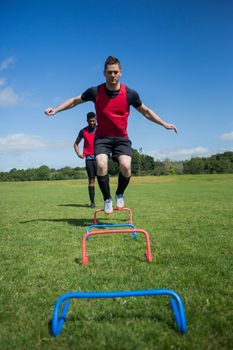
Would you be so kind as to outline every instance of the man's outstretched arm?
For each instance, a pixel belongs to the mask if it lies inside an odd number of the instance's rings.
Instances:
[[[75,106],[85,102],[81,99],[81,95],[80,95],[76,97],[73,97],[65,101],[57,107],[55,108],[50,107],[45,110],[44,113],[49,116],[55,115],[57,113],[65,110],[68,109],[75,107]]]
[[[167,129],[173,130],[177,133],[178,130],[177,129],[175,125],[168,123],[161,119],[154,111],[150,109],[146,106],[143,103],[141,106],[136,108],[142,115],[153,122],[158,124],[162,126]]]
[[[81,152],[80,154],[79,145],[81,141],[83,139],[79,137],[78,136],[74,144],[74,149],[79,158],[83,159],[84,157],[84,156]]]

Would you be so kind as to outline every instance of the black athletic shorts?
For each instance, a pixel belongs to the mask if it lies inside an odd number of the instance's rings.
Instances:
[[[119,137],[96,137],[94,146],[95,150],[95,156],[101,154],[107,154],[109,157],[116,158],[121,155],[127,155],[131,157],[132,155],[131,141],[127,138]]]
[[[86,169],[88,177],[89,178],[95,178],[95,177],[97,174],[97,169],[96,160],[94,159],[86,159]]]

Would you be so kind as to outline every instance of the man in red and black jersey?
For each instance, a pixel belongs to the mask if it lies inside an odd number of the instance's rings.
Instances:
[[[93,208],[95,207],[95,200],[94,202],[95,194],[95,178],[97,174],[97,168],[94,151],[94,140],[96,128],[96,117],[94,112],[88,112],[87,115],[87,120],[88,126],[80,130],[77,138],[74,144],[74,149],[79,158],[84,159],[85,157],[85,162],[88,179],[88,189],[90,201],[90,207]],[[79,145],[83,138],[84,139],[83,152],[80,152]]]
[[[95,137],[95,153],[97,165],[97,179],[104,198],[104,210],[108,215],[113,211],[112,202],[110,191],[108,171],[108,158],[110,155],[118,161],[119,167],[119,172],[118,185],[116,193],[116,204],[119,209],[124,208],[124,200],[123,195],[131,176],[131,142],[128,137],[127,131],[128,119],[131,104],[135,108],[145,117],[155,123],[159,124],[167,129],[177,131],[176,126],[166,122],[159,117],[155,112],[143,104],[137,92],[120,83],[121,71],[121,66],[119,60],[115,57],[109,56],[106,61],[104,67],[104,74],[106,82],[98,86],[90,88],[80,95],[67,100],[56,108],[47,108],[45,111],[46,115],[51,116],[61,111],[68,109],[85,102],[92,101],[95,105],[97,120],[97,127]]]

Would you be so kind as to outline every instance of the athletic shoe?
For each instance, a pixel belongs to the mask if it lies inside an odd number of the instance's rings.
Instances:
[[[92,202],[91,201],[90,208],[95,208],[95,204],[96,203]]]
[[[113,212],[112,199],[110,198],[108,199],[106,199],[104,203],[104,212],[107,214],[111,214]]]
[[[124,208],[124,198],[122,194],[118,194],[118,196],[116,193],[116,205],[118,209],[120,209]]]

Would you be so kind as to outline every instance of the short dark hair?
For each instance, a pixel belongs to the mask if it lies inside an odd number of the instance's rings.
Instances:
[[[106,60],[104,65],[104,69],[105,71],[108,65],[118,64],[121,69],[121,65],[119,59],[114,56],[109,56]]]
[[[96,118],[96,116],[94,112],[90,112],[88,113],[87,114],[87,120],[94,118]]]

